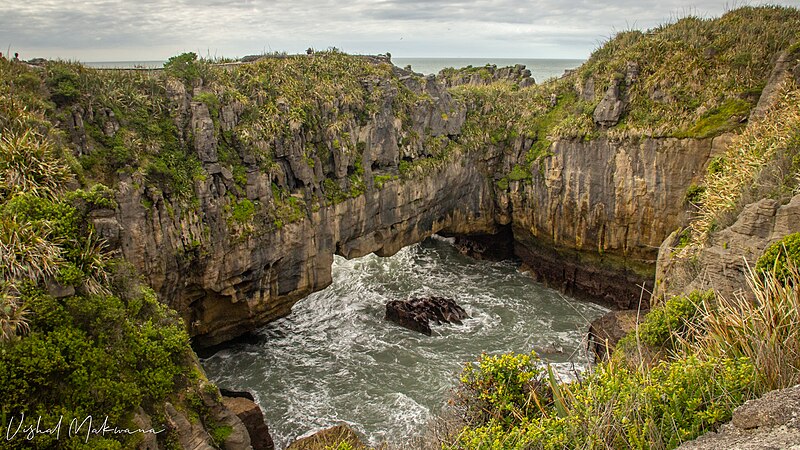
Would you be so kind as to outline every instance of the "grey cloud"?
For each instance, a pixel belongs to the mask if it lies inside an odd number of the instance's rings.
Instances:
[[[337,0],[149,0],[142,1],[102,0],[82,1],[25,0],[4,6],[0,21],[0,47],[26,48],[49,57],[64,56],[127,59],[144,54],[154,59],[165,58],[178,51],[203,49],[231,56],[266,50],[299,51],[310,45],[320,48],[338,46],[352,52],[368,52],[378,48],[407,56],[510,56],[516,54],[547,57],[559,54],[585,57],[598,43],[618,30],[649,27],[688,14],[705,16],[722,14],[725,6],[721,0],[695,0],[689,8],[684,0],[608,0],[602,3],[586,0],[355,0],[344,2]],[[780,0],[784,5],[797,5],[796,0]]]

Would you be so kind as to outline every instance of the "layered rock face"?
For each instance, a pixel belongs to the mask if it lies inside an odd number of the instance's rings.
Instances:
[[[795,195],[785,206],[772,199],[763,199],[745,206],[733,224],[713,234],[710,242],[702,248],[694,265],[675,255],[675,249],[678,245],[680,237],[677,231],[671,234],[661,245],[657,266],[656,279],[661,280],[656,293],[656,297],[666,297],[684,292],[713,289],[720,295],[731,299],[733,295],[746,295],[747,279],[751,270],[755,268],[758,259],[769,245],[790,234],[800,232],[800,195]]]
[[[157,188],[139,172],[116,179],[118,209],[100,214],[93,220],[99,232],[130,261],[164,300],[184,317],[197,347],[219,344],[288,314],[296,301],[330,284],[333,254],[353,258],[372,253],[390,255],[437,232],[455,236],[483,235],[481,246],[491,245],[493,233],[521,259],[537,277],[571,294],[582,295],[619,307],[636,307],[644,286],[652,279],[658,247],[664,237],[686,219],[684,196],[688,185],[698,182],[710,157],[727,144],[726,137],[702,140],[659,138],[557,140],[535,166],[531,179],[511,182],[504,188],[494,181],[523,161],[534,140],[520,135],[515,141],[469,150],[457,145],[466,121],[466,107],[447,93],[446,81],[419,77],[396,68],[391,79],[369,78],[360,81],[362,90],[375,100],[374,109],[365,111],[339,106],[339,99],[320,101],[314,122],[293,120],[291,101],[278,97],[273,105],[284,126],[280,135],[243,144],[236,129],[247,113],[244,103],[234,100],[211,107],[198,99],[210,97],[215,88],[198,83],[191,87],[169,78],[165,91],[180,142],[196,154],[202,169],[194,178],[193,202],[175,201],[175,195]],[[120,128],[113,116],[78,112],[80,116],[111,136]],[[521,67],[493,74],[528,79]],[[77,120],[71,122],[71,135],[86,136]],[[73,141],[82,153],[93,149],[80,139]],[[402,99],[411,95],[418,99],[403,106]],[[269,151],[271,160],[259,160],[259,154]]]
[[[572,294],[584,294],[621,308],[636,308],[645,285],[644,300],[649,299],[654,265],[662,239],[688,219],[688,206],[684,201],[687,187],[701,180],[708,160],[727,146],[728,137],[722,136],[714,139],[699,140],[670,138],[615,141],[600,139],[589,141],[558,141],[551,148],[553,155],[542,160],[539,171],[532,174],[532,182],[524,185],[511,183],[509,192],[500,195],[498,201],[505,209],[504,219],[512,224],[515,241],[515,251],[537,276]]]
[[[267,322],[287,315],[296,301],[329,285],[334,253],[351,259],[369,254],[392,255],[405,246],[418,242],[441,230],[457,233],[491,232],[494,228],[492,211],[493,201],[487,181],[474,166],[462,167],[458,161],[437,170],[428,177],[414,182],[390,181],[379,191],[370,191],[359,197],[312,212],[309,218],[287,224],[274,232],[240,238],[231,235],[212,195],[202,196],[201,208],[206,223],[212,226],[206,254],[182,254],[164,250],[179,247],[186,238],[184,223],[175,221],[162,206],[146,211],[141,201],[142,192],[126,182],[120,188],[120,223],[124,224],[122,247],[127,259],[143,271],[151,283],[190,324],[195,343],[200,346],[211,345],[230,339]],[[205,189],[214,190],[213,177]]]
[[[321,130],[305,130],[295,125],[292,136],[265,144],[279,148],[276,172],[265,172],[247,162],[253,158],[243,151],[247,181],[244,191],[234,181],[231,171],[218,163],[217,151],[220,139],[205,104],[190,101],[180,85],[169,87],[177,121],[190,136],[207,175],[194,183],[198,204],[188,208],[168,200],[159,191],[147,188],[141,178],[124,176],[118,182],[116,221],[105,217],[94,221],[100,232],[118,242],[125,258],[139,270],[161,297],[187,320],[195,345],[202,347],[223,342],[289,313],[294,302],[330,284],[333,254],[354,258],[373,253],[386,256],[442,230],[452,234],[495,233],[492,184],[481,169],[482,162],[474,155],[456,154],[431,166],[412,168],[412,180],[396,177],[398,162],[404,159],[425,159],[427,150],[420,145],[401,148],[397,144],[404,134],[446,138],[459,133],[465,110],[438,85],[403,76],[401,82],[432,99],[410,111],[410,131],[395,119],[392,103],[398,92],[376,80],[371,89],[383,89],[384,105],[367,125],[347,124],[361,154],[336,153],[330,161],[309,161],[304,152],[309,143],[331,142]],[[322,193],[318,190],[327,170],[344,178],[352,173],[355,160],[363,161],[365,193],[330,204],[303,205],[294,221],[275,225],[271,216],[255,214],[252,223],[242,224],[230,219],[236,196],[243,196],[258,206],[275,202],[271,185],[292,189],[301,201]],[[232,128],[237,120],[236,104],[221,108],[221,130]]]

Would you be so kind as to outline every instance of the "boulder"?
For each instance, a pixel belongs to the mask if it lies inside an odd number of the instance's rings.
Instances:
[[[620,339],[636,328],[637,324],[642,322],[644,317],[644,312],[640,312],[636,310],[621,310],[617,311],[612,311],[591,322],[588,334],[588,347],[589,353],[594,355],[597,361],[602,361],[611,355]]]
[[[678,450],[712,450],[721,449],[744,450],[769,449],[800,449],[800,385],[789,388],[773,391],[756,400],[751,400],[734,410],[732,421],[724,425],[716,432],[710,432],[694,440],[682,444]]]
[[[615,81],[608,88],[603,98],[594,111],[593,118],[598,125],[605,127],[610,127],[617,124],[623,112],[625,106],[621,96],[620,85],[619,81]]]
[[[458,305],[453,300],[439,297],[429,297],[425,298],[415,298],[403,301],[397,300],[388,302],[386,306],[386,319],[396,323],[404,327],[431,336],[430,322],[434,320],[436,324],[449,323],[461,324],[463,319],[468,317],[466,311]]]
[[[348,444],[355,449],[363,449],[367,448],[354,431],[344,423],[336,426],[319,431],[307,437],[299,439],[290,444],[286,450],[314,450],[326,448],[338,448],[337,446],[344,443]]]

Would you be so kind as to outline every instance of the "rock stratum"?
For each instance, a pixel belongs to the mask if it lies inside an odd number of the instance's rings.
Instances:
[[[348,56],[334,51],[217,66],[188,53],[171,59],[163,71],[99,71],[62,64],[44,69],[61,130],[83,170],[84,183],[99,181],[114,189],[117,208],[92,211],[95,228],[186,321],[196,347],[218,344],[290,313],[293,303],[330,284],[332,256],[390,255],[435,233],[456,237],[466,249],[473,235],[479,247],[511,248],[535,277],[572,295],[584,296],[621,309],[647,304],[662,240],[688,222],[695,209],[686,193],[703,182],[707,168],[745,126],[764,89],[787,37],[770,36],[774,45],[759,45],[755,31],[742,28],[734,41],[717,41],[712,32],[691,46],[714,48],[704,52],[648,52],[654,39],[672,46],[688,45],[675,29],[695,24],[689,20],[650,35],[633,31],[615,38],[577,70],[538,86],[524,67],[450,70],[426,77],[392,66],[386,58]],[[737,28],[744,18],[785,12],[743,8],[707,26]],[[785,57],[778,65],[791,75],[794,64]],[[732,72],[729,59],[747,58]],[[63,88],[68,82],[82,86],[78,93]]]
[[[95,176],[114,187],[118,208],[93,212],[94,227],[187,322],[196,347],[219,344],[288,314],[296,301],[330,284],[333,256],[390,255],[435,233],[453,236],[497,236],[498,246],[513,241],[514,252],[537,278],[574,295],[581,295],[620,308],[636,307],[651,286],[661,240],[688,219],[687,189],[701,180],[708,162],[725,148],[730,137],[621,136],[602,131],[608,124],[596,124],[597,137],[546,137],[510,122],[500,128],[494,122],[498,107],[480,97],[497,86],[512,87],[507,103],[520,102],[519,92],[540,103],[544,117],[571,113],[566,109],[592,104],[586,91],[597,84],[597,99],[604,88],[600,81],[589,83],[566,78],[554,85],[552,94],[535,86],[522,89],[511,81],[446,90],[449,81],[417,76],[379,61],[336,54],[267,60],[231,68],[204,67],[205,77],[180,79],[182,72],[161,74],[164,84],[147,94],[145,109],[158,107],[157,130],[139,129],[132,108],[100,106],[105,99],[89,95],[90,101],[64,105],[64,127],[81,160],[106,157],[117,141],[129,145],[141,138],[143,148],[126,158],[128,166],[94,167]],[[635,75],[621,73],[614,92],[631,92],[638,82]],[[276,79],[274,89],[252,84],[261,79]],[[173,152],[166,162],[152,152]]]

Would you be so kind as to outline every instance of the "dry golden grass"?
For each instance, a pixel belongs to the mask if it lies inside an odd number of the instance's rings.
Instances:
[[[704,315],[699,325],[702,329],[695,342],[689,345],[689,349],[704,357],[747,357],[756,369],[758,390],[762,393],[772,390],[789,387],[800,383],[800,293],[798,286],[800,275],[796,267],[791,267],[789,276],[785,282],[776,278],[772,273],[749,273],[748,282],[752,295],[737,295],[732,298],[717,296],[716,303],[701,305]]]
[[[792,79],[787,79],[764,116],[751,122],[743,133],[735,137],[724,154],[717,160],[721,163],[717,169],[708,173],[704,182],[706,189],[699,202],[699,210],[696,217],[690,224],[692,235],[691,245],[683,252],[688,253],[703,245],[720,215],[736,208],[743,191],[754,183],[761,171],[780,150],[785,150],[800,129],[800,87]]]

